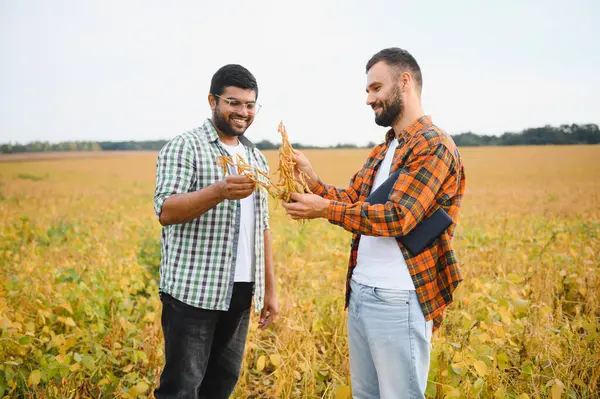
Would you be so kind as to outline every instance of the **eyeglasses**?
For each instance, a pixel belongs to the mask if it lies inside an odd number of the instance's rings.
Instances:
[[[225,98],[219,95],[213,94],[214,96],[219,98],[226,102],[231,107],[236,111],[241,111],[245,107],[249,113],[254,115],[258,113],[261,107],[261,105],[256,102],[247,102],[245,103],[237,99],[233,98]]]

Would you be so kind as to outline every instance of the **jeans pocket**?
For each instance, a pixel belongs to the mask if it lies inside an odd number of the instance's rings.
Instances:
[[[186,319],[193,319],[202,320],[208,318],[214,311],[207,310],[189,305],[176,299],[172,297],[167,297],[166,306],[171,311],[173,315],[179,318]]]
[[[398,305],[409,305],[409,299],[410,291],[406,290],[391,289],[385,288],[374,287],[372,292],[374,297],[380,301],[386,303]]]
[[[186,307],[181,304],[176,303],[172,300],[169,300],[166,305],[171,310],[177,314],[184,315],[186,315],[190,313],[190,309]]]

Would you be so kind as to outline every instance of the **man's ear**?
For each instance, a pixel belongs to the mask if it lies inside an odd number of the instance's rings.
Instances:
[[[216,107],[216,103],[217,104],[215,96],[212,95],[214,94],[208,94],[208,100],[210,108],[214,111]]]
[[[400,77],[399,82],[399,86],[403,92],[412,80],[412,77],[409,72],[403,72]]]

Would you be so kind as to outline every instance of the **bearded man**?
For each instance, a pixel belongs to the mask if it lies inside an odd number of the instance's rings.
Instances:
[[[431,117],[424,114],[421,103],[421,95],[423,82],[420,68],[413,56],[404,49],[388,48],[377,53],[367,62],[367,103],[374,111],[376,124],[389,128],[384,142],[373,149],[363,167],[353,177],[348,188],[342,189],[326,184],[315,174],[309,161],[301,152],[296,152],[296,173],[305,172],[312,194],[293,194],[291,203],[282,204],[293,219],[323,218],[353,233],[346,287],[346,306],[348,310],[348,336],[353,399],[424,397],[429,369],[432,333],[439,328],[445,308],[452,302],[452,293],[463,278],[453,248],[453,236],[465,188],[465,174],[460,155],[451,137],[432,123]],[[410,252],[401,240],[424,220],[436,213],[441,208],[454,222],[418,253]],[[397,170],[398,175],[384,203],[370,203],[366,198]]]

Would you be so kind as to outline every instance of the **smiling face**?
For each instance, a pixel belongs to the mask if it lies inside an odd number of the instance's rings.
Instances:
[[[395,120],[401,118],[404,108],[404,101],[401,87],[402,81],[399,77],[398,71],[384,62],[380,61],[371,67],[367,74],[367,104],[372,107],[375,113],[375,123],[385,127],[392,126]]]
[[[243,135],[248,127],[252,124],[255,114],[249,111],[245,103],[256,101],[256,92],[251,89],[243,89],[232,86],[227,86],[220,95],[221,99],[210,94],[209,100],[213,115],[212,119],[215,126],[219,131],[228,136],[237,137]],[[244,103],[238,106],[234,106],[225,99]]]

